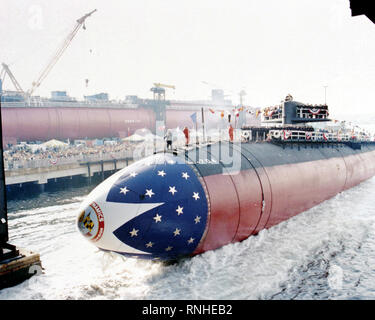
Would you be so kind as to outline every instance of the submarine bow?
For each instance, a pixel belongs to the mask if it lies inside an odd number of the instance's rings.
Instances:
[[[78,220],[78,228],[88,239],[101,249],[108,250],[135,257],[168,260],[199,254],[225,245],[243,240],[292,217],[375,175],[375,144],[362,142],[359,149],[344,143],[301,143],[280,145],[276,143],[238,143],[223,142],[184,150],[180,154],[166,153],[157,154],[132,164],[113,175],[93,190],[82,205]],[[227,160],[223,159],[223,153],[227,154]]]
[[[173,259],[193,253],[202,237],[205,230],[207,219],[207,199],[201,183],[193,169],[184,162],[182,158],[174,157],[170,154],[163,154],[145,159],[127,167],[98,187],[89,197],[89,201],[82,207],[78,221],[78,228],[86,237],[101,249],[114,251],[126,255],[143,258]],[[103,217],[102,232],[99,226],[98,212]]]

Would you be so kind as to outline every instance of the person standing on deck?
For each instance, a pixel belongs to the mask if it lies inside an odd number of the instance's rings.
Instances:
[[[186,146],[190,145],[189,144],[189,130],[186,126],[183,131],[183,132],[185,136],[186,142]]]
[[[172,132],[169,128],[166,135],[167,147],[167,149],[172,149],[172,139],[173,137]]]
[[[229,130],[229,137],[231,142],[233,142],[233,132],[234,130],[231,124],[230,123]]]

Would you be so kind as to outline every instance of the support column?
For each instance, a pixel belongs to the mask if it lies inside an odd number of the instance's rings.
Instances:
[[[90,164],[88,161],[87,165],[88,169],[88,184],[91,184],[91,171]]]
[[[100,161],[101,167],[101,171],[102,181],[104,181],[104,165],[103,160]]]

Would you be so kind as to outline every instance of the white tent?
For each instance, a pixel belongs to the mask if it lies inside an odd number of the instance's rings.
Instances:
[[[41,144],[41,147],[50,148],[55,148],[53,147],[61,148],[65,148],[69,146],[67,143],[54,139],[53,139]]]
[[[145,140],[145,138],[138,134],[134,134],[130,136],[122,139],[122,141],[135,142],[140,142]]]

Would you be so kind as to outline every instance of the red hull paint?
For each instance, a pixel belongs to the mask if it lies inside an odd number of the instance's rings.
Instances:
[[[197,254],[218,248],[226,244],[243,240],[265,228],[269,228],[298,214],[375,175],[375,151],[348,156],[269,167],[246,170],[228,175],[214,175],[203,177],[210,203],[210,218],[204,238],[196,249],[193,254]],[[265,204],[262,212],[262,202],[264,198]]]
[[[214,176],[203,177],[208,191],[208,195],[210,199],[210,219],[208,232],[204,243],[200,243],[203,247],[201,252],[214,249],[229,243],[232,241],[236,233],[239,220],[239,202],[236,193],[235,187],[229,175],[212,175]],[[236,198],[232,198],[234,194]]]
[[[126,136],[135,132],[136,130],[144,128],[154,128],[155,124],[155,115],[153,111],[141,108],[137,109],[103,108],[77,107],[35,107],[31,108],[11,107],[2,108],[3,138],[6,143],[16,140],[22,141],[39,140],[60,139],[68,139],[97,138]],[[166,128],[174,128],[187,126],[192,129],[194,126],[190,116],[197,111],[197,122],[200,123],[201,111],[181,110],[166,110]],[[209,112],[205,112],[205,119],[207,124],[216,127],[221,120],[217,115],[213,115]]]
[[[127,133],[133,133],[135,130],[146,127],[152,128],[155,123],[155,117],[153,113],[148,110],[141,109],[133,110],[126,109],[82,108],[37,108],[21,108],[14,107],[10,108],[2,108],[3,138],[15,138],[19,140],[46,140],[54,138],[61,139],[98,138],[118,136],[122,132]]]
[[[374,173],[375,169],[375,155],[372,151],[367,153],[363,153],[349,156],[344,158],[347,168],[347,174],[345,186],[345,189],[348,189],[371,177]]]

